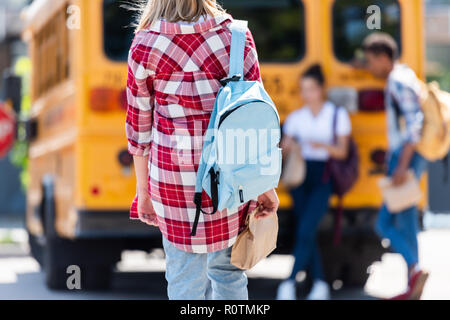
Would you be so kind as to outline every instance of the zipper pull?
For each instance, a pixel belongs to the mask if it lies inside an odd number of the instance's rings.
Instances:
[[[242,185],[239,185],[239,190],[240,202],[242,203],[244,202],[243,193],[243,189]]]

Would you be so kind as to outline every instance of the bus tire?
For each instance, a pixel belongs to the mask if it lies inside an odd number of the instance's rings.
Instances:
[[[44,262],[44,250],[43,245],[39,243],[38,238],[34,235],[27,231],[28,235],[28,240],[30,252],[31,256],[37,261],[41,268],[43,268]]]
[[[45,274],[45,281],[48,288],[58,290],[71,289],[73,287],[67,283],[75,280],[70,276],[73,275],[73,267],[80,271],[80,283],[81,289],[92,290],[100,290],[109,288],[114,263],[120,259],[121,247],[114,242],[100,239],[69,239],[59,236],[55,227],[55,218],[56,214],[52,179],[48,177],[43,185],[44,194],[42,210],[42,222],[44,229],[45,243],[43,255],[43,262]]]
[[[26,230],[28,237],[28,243],[31,256],[36,260],[42,269],[44,268],[44,254],[45,238],[45,234],[40,236],[31,233],[27,226]],[[43,196],[41,200],[39,205],[35,209],[35,214],[40,220],[43,228],[45,224],[45,208],[47,200],[46,200],[44,184],[42,184],[41,187]],[[45,228],[44,231],[45,233]]]
[[[56,290],[67,289],[67,272],[66,274],[67,267],[63,261],[66,261],[67,255],[64,251],[64,246],[60,240],[62,239],[51,238],[47,238],[45,252],[44,256],[45,256],[44,264],[45,270],[45,281],[48,288]]]
[[[104,290],[110,288],[111,279],[113,271],[113,265],[109,259],[90,259],[95,253],[96,244],[95,241],[74,240],[59,238],[51,238],[46,246],[45,255],[45,264],[46,284],[48,288],[59,290],[63,289]],[[79,276],[78,280],[74,277]],[[74,274],[79,271],[78,275]],[[77,284],[81,285],[78,288]]]

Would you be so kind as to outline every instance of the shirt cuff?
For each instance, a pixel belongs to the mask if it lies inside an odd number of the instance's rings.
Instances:
[[[128,142],[128,151],[131,155],[140,156],[145,156],[149,155],[150,151],[150,145],[148,145],[143,148],[141,147],[137,147]]]

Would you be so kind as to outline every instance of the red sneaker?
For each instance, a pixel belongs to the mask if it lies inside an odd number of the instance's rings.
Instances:
[[[428,272],[421,270],[417,270],[419,271],[415,271],[411,277],[410,281],[409,286],[411,289],[409,300],[420,300],[421,297],[423,292],[424,287],[429,276]]]
[[[429,275],[426,271],[418,270],[413,273],[410,278],[406,292],[393,297],[387,300],[420,300],[424,287]]]
[[[398,295],[390,298],[386,300],[409,300],[410,293],[410,289],[408,287],[408,290],[404,293]]]

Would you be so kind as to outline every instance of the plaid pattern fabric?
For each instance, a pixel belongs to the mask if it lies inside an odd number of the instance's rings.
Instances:
[[[413,70],[404,64],[396,64],[388,79],[385,90],[385,101],[387,112],[387,120],[389,147],[390,150],[395,150],[401,145],[407,142],[417,143],[420,139],[424,118],[423,112],[421,108],[419,99],[420,85],[419,81]],[[394,110],[394,97],[397,102],[401,113],[404,118],[404,126],[398,127],[396,114]]]
[[[248,201],[233,212],[219,211],[212,215],[201,214],[196,236],[191,238],[190,234],[196,211],[194,200],[196,173],[202,152],[203,136],[206,131],[217,93],[221,86],[219,80],[228,76],[231,35],[230,23],[234,20],[230,14],[225,13],[190,25],[186,25],[157,20],[150,28],[137,32],[129,51],[128,68],[127,93],[128,106],[125,126],[128,143],[129,154],[143,156],[149,155],[149,172],[148,183],[150,196],[157,215],[160,230],[166,238],[178,248],[188,252],[201,253],[217,251],[230,247],[235,241],[239,232],[243,231],[246,215],[258,205],[255,200]],[[244,69],[244,80],[262,81],[255,44],[251,32],[247,29]],[[212,201],[203,189],[202,208],[208,212],[212,211]],[[138,219],[136,194],[131,206],[130,219]]]

